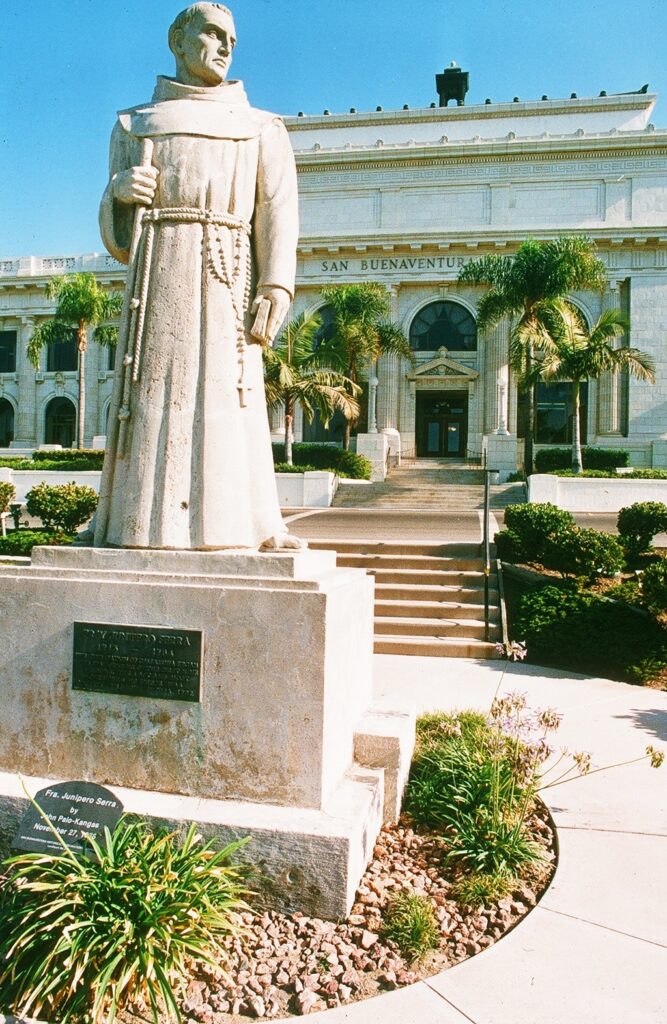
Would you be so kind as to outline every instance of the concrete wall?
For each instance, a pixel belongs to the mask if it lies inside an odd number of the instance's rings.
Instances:
[[[545,474],[535,474],[528,478],[528,500],[532,503],[549,502],[561,508],[574,512],[615,512],[636,502],[651,501],[661,501],[667,504],[667,480],[583,478],[563,477]]]
[[[338,485],[338,477],[332,473],[320,471],[314,471],[301,474],[276,474],[276,479],[280,505],[284,508],[319,507],[330,507]],[[0,468],[0,481],[8,481],[13,483],[16,489],[16,501],[25,502],[26,495],[31,488],[42,482],[52,485],[74,482],[79,485],[88,485],[98,492],[101,475],[100,471],[80,472],[40,471],[16,471],[6,468]]]

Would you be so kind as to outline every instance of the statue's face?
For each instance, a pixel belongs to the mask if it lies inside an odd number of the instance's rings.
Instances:
[[[211,9],[199,14],[175,35],[174,48],[177,64],[177,73],[179,80],[187,84],[211,86],[219,85],[225,79],[232,60],[232,52],[236,42],[236,36],[234,24],[230,17],[221,11]]]

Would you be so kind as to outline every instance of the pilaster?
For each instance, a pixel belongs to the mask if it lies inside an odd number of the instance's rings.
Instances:
[[[12,447],[21,448],[37,447],[38,442],[37,412],[35,370],[28,358],[27,351],[27,344],[35,329],[35,318],[30,316],[23,316],[21,321],[17,339],[16,370],[18,381],[18,401],[14,435]]]
[[[622,436],[622,386],[621,375],[617,372],[607,372],[599,379],[597,387],[597,433],[601,436]],[[621,297],[620,282],[616,280],[610,280],[603,296],[603,308],[621,310]]]
[[[399,419],[400,373],[402,361],[397,355],[384,355],[378,362],[377,367],[378,386],[377,391],[377,427],[380,431],[386,428],[398,428]],[[390,303],[390,319],[394,322],[398,322],[399,316],[399,293],[400,285],[387,286]]]

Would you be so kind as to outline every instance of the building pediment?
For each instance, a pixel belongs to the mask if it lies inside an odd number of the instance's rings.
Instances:
[[[415,384],[424,383],[446,379],[459,381],[464,384],[478,380],[479,372],[460,363],[449,356],[446,349],[441,347],[436,358],[418,367],[407,375],[407,379]]]

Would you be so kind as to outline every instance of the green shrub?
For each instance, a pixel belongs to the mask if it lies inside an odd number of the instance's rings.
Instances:
[[[571,470],[556,470],[550,471],[550,475],[570,478],[574,477],[633,480],[634,479],[658,479],[663,480],[667,479],[667,470],[661,469],[638,469],[630,472],[619,473],[615,470],[584,470],[581,474],[576,474]]]
[[[104,450],[94,449],[63,449],[61,450],[53,450],[35,451],[32,457],[34,462],[42,464],[45,462],[62,463],[71,463],[75,464],[84,463],[94,463],[96,469],[101,469],[104,457]]]
[[[620,543],[614,536],[597,530],[569,526],[549,536],[545,545],[542,560],[543,565],[564,575],[578,577],[590,582],[599,576],[607,577],[615,575],[623,569],[625,562],[624,553]]]
[[[494,541],[496,548],[496,557],[502,561],[512,563],[522,561],[522,550],[521,539],[517,531],[505,529],[495,534]]]
[[[653,612],[657,614],[667,610],[667,559],[662,558],[649,564],[642,573],[639,587],[643,603]]]
[[[430,951],[438,948],[440,941],[438,922],[432,903],[426,896],[414,893],[404,892],[398,894],[390,899],[385,914],[382,931],[385,938],[391,940],[397,944],[402,954],[411,961],[419,961]]]
[[[9,482],[0,481],[0,514],[8,511],[10,503],[12,502],[16,494],[15,486]]]
[[[40,518],[45,527],[72,533],[80,526],[89,520],[97,506],[98,496],[93,488],[72,483],[57,485],[40,484],[31,489],[26,496],[26,507],[29,515]]]
[[[305,465],[291,465],[287,463],[274,463],[274,469],[276,473],[295,474],[300,474],[306,472],[317,471],[315,466]]]
[[[605,595],[613,600],[620,601],[635,607],[643,607],[643,600],[639,582],[637,579],[629,579],[614,585],[605,591]]]
[[[297,466],[334,472],[345,478],[370,480],[372,469],[370,461],[364,456],[343,449],[337,445],[322,443],[304,443],[293,444],[293,463]],[[273,453],[274,463],[283,464],[285,458],[284,443],[273,443]]]
[[[634,559],[649,549],[654,536],[658,533],[667,531],[667,505],[661,502],[653,501],[638,502],[619,511],[617,521],[617,527],[624,547],[629,557]]]
[[[667,470],[661,469],[639,469],[623,475],[623,479],[667,479]]]
[[[61,854],[25,854],[6,860],[10,875],[3,889],[0,925],[0,1003],[5,1011],[64,1022],[73,1019],[112,1024],[117,1011],[132,1001],[143,999],[150,1005],[153,1021],[178,1020],[177,994],[189,975],[192,960],[214,965],[227,959],[225,939],[241,930],[240,912],[244,910],[242,876],[230,862],[239,842],[215,853],[210,843],[203,844],[193,825],[178,845],[175,834],[152,834],[144,824],[121,821],[111,836],[107,829],[104,842],[91,841],[93,859],[64,849]]]
[[[71,544],[73,538],[59,531],[21,529],[9,531],[4,539],[0,537],[0,555],[23,556],[30,556],[33,546],[59,546]]]
[[[625,450],[589,447],[585,446],[582,449],[582,461],[584,469],[601,470],[606,470],[628,466],[629,453]],[[544,448],[536,452],[535,459],[535,471],[540,473],[571,469],[572,463],[572,448]]]
[[[476,909],[498,901],[509,895],[512,889],[513,879],[500,875],[487,875],[472,874],[459,876],[452,884],[451,891],[455,899],[462,905]]]
[[[629,682],[645,681],[655,676],[657,664],[667,664],[667,631],[647,615],[627,605],[611,601],[592,593],[581,592],[572,581],[558,586],[551,585],[525,593],[519,601],[512,632],[527,643],[529,661]]]
[[[505,528],[513,533],[512,541],[518,538],[517,559],[529,562],[540,561],[550,537],[561,530],[574,525],[574,518],[570,513],[550,503],[535,503],[509,505],[505,510]]]
[[[407,787],[405,807],[417,824],[441,834],[447,846],[447,859],[460,865],[465,871],[474,873],[513,876],[521,865],[540,859],[541,852],[528,836],[525,821],[537,784],[537,776],[533,765],[526,770],[526,748],[519,738],[503,736],[499,724],[454,716],[430,717],[425,735],[421,732]]]

